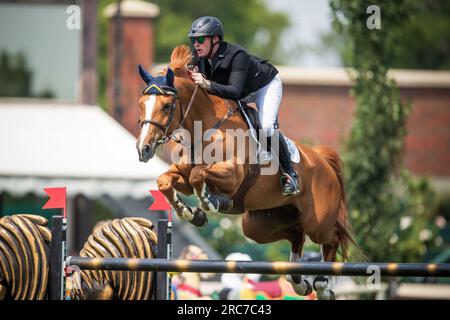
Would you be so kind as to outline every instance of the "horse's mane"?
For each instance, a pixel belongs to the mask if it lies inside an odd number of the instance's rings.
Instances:
[[[190,64],[192,60],[192,54],[191,50],[188,46],[184,45],[180,45],[176,47],[175,47],[172,52],[169,66],[174,72],[175,76],[181,76],[179,77],[188,76],[188,71],[187,73],[186,65]]]
[[[121,219],[108,220],[102,223],[97,224],[92,234],[84,245],[80,253],[80,257],[100,257],[155,258],[155,253],[152,247],[157,241],[156,236],[152,230],[153,226],[149,220],[141,218],[125,218]],[[146,300],[151,299],[153,272],[122,271],[105,271],[83,270],[80,275],[82,279],[74,281],[82,281],[82,283],[76,283],[76,289],[72,291],[72,298],[77,299],[89,298],[90,290],[94,290],[96,285],[110,285],[115,292],[115,297],[124,300]]]

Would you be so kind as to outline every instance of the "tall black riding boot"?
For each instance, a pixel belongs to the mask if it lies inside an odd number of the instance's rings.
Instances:
[[[261,138],[266,140],[265,146],[263,143],[262,146],[262,150],[260,150],[259,159],[260,163],[262,164],[266,164],[270,162],[273,158],[272,154],[271,141],[271,137],[266,137],[264,136]]]
[[[282,182],[283,186],[283,195],[288,196],[294,195],[300,193],[300,187],[297,173],[296,172],[292,165],[288,148],[287,144],[284,138],[280,132],[279,137],[279,158],[280,164],[284,171]]]

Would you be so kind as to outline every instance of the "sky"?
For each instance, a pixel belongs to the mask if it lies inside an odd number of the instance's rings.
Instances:
[[[268,7],[274,10],[286,13],[290,18],[292,25],[282,36],[282,42],[284,49],[288,50],[299,44],[314,47],[320,44],[320,37],[321,33],[327,33],[332,31],[331,24],[331,10],[327,0],[276,0],[274,1],[266,0]],[[308,67],[333,67],[340,66],[339,56],[336,51],[330,50],[321,55],[311,52],[305,54],[292,56],[288,62],[293,65]]]

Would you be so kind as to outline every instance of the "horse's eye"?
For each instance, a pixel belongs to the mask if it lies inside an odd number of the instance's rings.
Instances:
[[[138,123],[139,126],[141,124],[141,120],[139,118],[137,123]]]
[[[172,105],[173,104],[168,103],[166,104],[164,104],[162,110],[165,112],[167,112],[171,109]]]

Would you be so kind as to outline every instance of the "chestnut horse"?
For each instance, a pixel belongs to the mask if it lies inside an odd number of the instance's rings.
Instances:
[[[206,151],[214,143],[224,148],[215,150],[215,157],[222,154],[223,158],[212,163],[196,158],[194,164],[187,161],[179,161],[172,163],[169,169],[158,178],[158,186],[181,219],[185,219],[198,226],[206,224],[208,212],[229,212],[234,202],[230,200],[236,196],[252,167],[250,160],[250,147],[246,144],[245,159],[241,159],[237,152],[227,153],[227,142],[235,138],[228,133],[230,129],[248,130],[249,126],[239,111],[238,103],[215,96],[202,89],[196,87],[190,76],[191,50],[186,46],[180,45],[173,50],[169,66],[155,77],[146,72],[139,66],[140,75],[147,85],[143,95],[139,100],[141,128],[137,143],[137,147],[140,161],[146,162],[154,156],[156,147],[172,139],[185,147],[200,146]],[[291,243],[290,261],[298,261],[301,256],[306,234],[314,242],[321,246],[323,260],[329,262],[335,261],[339,245],[345,261],[350,242],[354,243],[348,222],[341,166],[342,162],[336,152],[326,147],[311,148],[301,144],[296,144],[302,159],[298,164],[294,163],[301,182],[302,190],[299,194],[289,197],[283,196],[280,181],[281,172],[277,170],[274,174],[257,175],[251,187],[247,190],[243,203],[243,214],[242,225],[244,234],[258,243],[269,243],[285,239]],[[311,285],[299,275],[287,275],[299,295],[309,295],[312,290]],[[328,281],[323,277],[317,277],[314,285],[319,298],[334,298],[333,293],[327,285]],[[178,192],[188,195],[194,194],[199,198],[200,208],[192,208],[179,198]],[[196,123],[201,123],[201,133],[205,136],[214,128],[216,133],[208,138],[195,138]],[[181,139],[176,133],[182,130],[188,137]],[[183,159],[189,158],[189,151],[185,151]],[[197,141],[189,142],[189,137],[193,137]],[[261,170],[269,165],[261,165]]]

